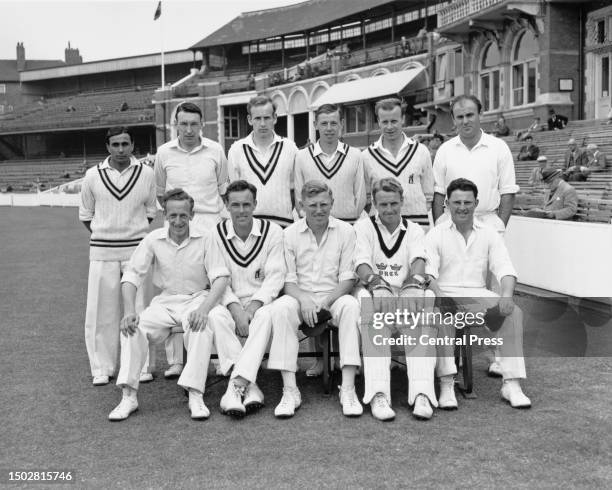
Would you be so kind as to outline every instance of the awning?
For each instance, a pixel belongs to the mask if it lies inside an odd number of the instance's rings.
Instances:
[[[333,85],[330,89],[313,102],[311,107],[315,108],[325,104],[343,104],[349,102],[371,99],[376,99],[386,96],[398,94],[404,89],[426,68],[420,66],[396,72],[378,76],[360,79]]]

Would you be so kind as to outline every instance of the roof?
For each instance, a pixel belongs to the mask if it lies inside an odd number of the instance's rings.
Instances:
[[[342,104],[351,102],[378,98],[391,95],[398,94],[410,84],[424,70],[424,66],[415,66],[415,67],[397,72],[335,84],[330,87],[328,91],[323,94],[313,103],[312,107],[319,107],[324,104]]]
[[[243,13],[194,45],[190,49],[198,49],[208,47],[239,43],[252,40],[264,39],[291,33],[298,33],[307,30],[314,30],[355,14],[387,4],[398,3],[394,0],[309,0],[296,4],[277,8],[253,11]],[[410,3],[419,3],[418,0]],[[404,0],[402,4],[408,3]]]
[[[0,61],[0,81],[13,82],[19,82],[19,72],[17,69],[17,62],[14,58],[13,60],[4,59]],[[64,60],[27,60],[26,58],[25,70],[29,70],[40,69],[65,65]]]

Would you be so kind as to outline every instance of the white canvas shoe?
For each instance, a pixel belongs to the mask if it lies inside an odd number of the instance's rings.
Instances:
[[[378,420],[385,421],[389,421],[394,419],[396,415],[394,411],[391,407],[385,395],[381,393],[377,393],[373,398],[370,404],[372,416]]]
[[[289,418],[294,415],[296,410],[300,407],[301,403],[301,394],[297,388],[283,388],[283,395],[279,403],[275,409],[274,414],[277,418]]]
[[[132,413],[138,410],[138,402],[136,397],[130,397],[124,396],[121,401],[110,413],[108,417],[110,421],[121,421],[127,419],[130,415]]]
[[[339,401],[342,406],[343,414],[348,417],[357,417],[362,415],[363,411],[363,407],[359,401],[356,394],[354,386],[344,388],[346,387],[339,386]]]

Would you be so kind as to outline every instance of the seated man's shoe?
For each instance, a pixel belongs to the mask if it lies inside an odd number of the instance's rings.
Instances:
[[[206,419],[210,416],[210,412],[203,401],[203,397],[202,393],[196,392],[189,389],[189,407],[191,414],[191,418],[195,420],[202,420]]]
[[[438,400],[439,408],[446,410],[456,410],[458,407],[457,398],[456,400],[454,385],[454,376],[445,376],[440,378],[440,392]]]
[[[413,415],[416,419],[423,420],[428,420],[432,417],[433,413],[433,409],[429,400],[424,394],[418,394],[415,400],[413,411]]]
[[[128,397],[124,396],[121,401],[113,410],[108,416],[109,420],[114,421],[121,421],[127,419],[129,415],[138,409],[138,403],[136,397]]]
[[[372,416],[378,420],[385,421],[390,421],[394,419],[396,414],[391,407],[384,394],[378,392],[373,398],[370,404]]]
[[[180,377],[181,374],[183,370],[183,365],[181,364],[172,364],[164,373],[164,377],[167,379],[174,379]]]
[[[235,384],[234,380],[230,380],[226,391],[220,401],[220,408],[222,413],[231,416],[240,418],[246,416],[246,409],[243,403],[242,399],[245,389]]]
[[[274,411],[274,415],[279,418],[289,418],[294,415],[296,410],[300,407],[301,403],[301,394],[297,388],[293,388],[283,387],[283,394],[281,399]]]
[[[307,369],[305,373],[307,377],[318,377],[322,375],[324,368],[322,359],[318,358],[317,358],[315,362]]]
[[[246,409],[247,413],[253,412],[259,409],[264,406],[264,396],[262,392],[259,388],[255,383],[249,383],[247,386],[245,391],[243,404]]]
[[[363,408],[357,397],[354,386],[344,388],[346,387],[339,386],[340,403],[342,406],[343,414],[348,417],[356,417],[361,416],[363,412]]]
[[[501,390],[501,396],[504,400],[508,401],[513,408],[525,409],[531,407],[531,401],[523,392],[518,379],[510,379],[504,381]]]
[[[93,385],[98,386],[102,386],[108,384],[110,380],[108,375],[98,375],[97,376],[93,376]]]
[[[501,366],[498,361],[494,361],[490,363],[487,374],[491,377],[496,377],[500,378],[502,377],[502,373]]]
[[[141,383],[145,383],[152,382],[154,378],[152,373],[143,372],[140,374],[139,381]]]

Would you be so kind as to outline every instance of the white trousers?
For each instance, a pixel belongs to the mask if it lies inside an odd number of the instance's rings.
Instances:
[[[503,379],[526,378],[526,372],[523,351],[523,313],[521,309],[515,305],[513,312],[505,318],[499,330],[495,333],[495,337],[503,340],[503,345],[496,347],[496,356],[501,368]],[[472,298],[482,307],[482,311],[497,305],[499,300],[499,295],[485,288],[471,288],[441,287],[442,292],[449,297],[461,297]]]
[[[288,294],[274,301],[271,309],[272,325],[272,344],[270,348],[270,358],[268,362],[268,368],[293,372],[297,372],[297,361],[299,345],[298,328],[302,321],[299,302]],[[329,310],[332,316],[331,322],[338,328],[338,334],[340,358],[340,366],[360,366],[361,362],[359,350],[359,320],[360,314],[359,303],[353,296],[343,295],[334,302]],[[315,303],[321,303],[328,293],[313,293],[311,297]],[[273,351],[275,355],[273,359],[272,355]]]
[[[124,270],[127,265],[127,261],[90,261],[88,280],[87,302],[85,320],[85,341],[89,359],[92,376],[104,375],[113,376],[117,373],[119,360],[119,325],[122,315],[121,277]],[[166,355],[170,364],[178,363],[182,365],[182,339],[179,333],[166,343]],[[144,282],[143,287],[139,288],[136,298],[136,312],[141,312],[150,301],[153,295],[151,281],[148,277]],[[143,371],[149,371],[154,364],[154,350],[150,349],[150,356],[143,367]]]
[[[220,368],[226,375],[234,365],[231,377],[233,379],[239,376],[255,384],[258,371],[269,344],[272,331],[271,309],[274,303],[263,306],[257,310],[249,326],[248,336],[243,346],[235,333],[235,323],[229,310],[224,307],[218,307],[209,316],[209,323],[215,331],[224,332],[225,342],[217,344]],[[268,365],[272,362],[282,362],[282,347],[273,341],[270,351]]]
[[[211,355],[214,338],[214,333],[208,322],[204,329],[194,332],[188,328],[188,315],[200,306],[207,297],[208,291],[201,291],[190,295],[161,295],[154,298],[150,306],[140,314],[138,328],[133,335],[127,336],[121,335],[121,366],[117,380],[117,386],[128,386],[138,390],[140,372],[145,361],[147,349],[147,343],[159,343],[165,341],[170,334],[173,327],[181,325],[184,331],[183,339],[187,353],[187,362],[177,384],[187,389],[194,389],[203,393],[205,388],[207,370]]]
[[[443,376],[456,373],[454,357],[438,357],[438,352],[435,345],[423,345],[417,342],[415,346],[405,345],[405,349],[408,384],[408,403],[412,405],[419,394],[423,394],[428,397],[433,406],[438,406],[434,385],[434,370],[438,376]],[[365,385],[363,403],[370,403],[375,394],[382,393],[391,404],[390,381],[390,372],[391,354],[389,346],[376,346],[377,356],[366,356],[365,352],[371,352],[375,349],[364,344],[364,377]],[[454,330],[452,326],[444,327],[420,324],[413,329],[399,329],[395,326],[387,325],[375,332],[385,338],[391,338],[395,330],[399,330],[399,334],[406,334],[417,340],[423,335],[432,338],[447,335],[454,335]],[[434,294],[430,290],[424,291],[417,289],[408,289],[400,293],[396,289],[395,294],[401,297],[413,297],[424,296],[424,312],[433,312]],[[359,289],[357,294],[360,301],[364,298],[372,299],[366,289]],[[371,335],[362,335],[362,342],[371,342]],[[389,293],[390,298],[395,297]]]

